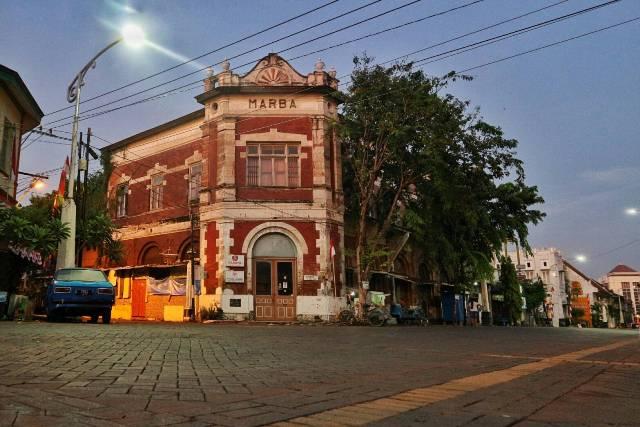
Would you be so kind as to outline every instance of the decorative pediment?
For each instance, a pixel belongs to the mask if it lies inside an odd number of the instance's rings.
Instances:
[[[286,61],[276,54],[272,53],[260,60],[254,67],[254,68],[245,75],[241,77],[241,84],[246,85],[271,86],[286,86],[305,85],[307,82],[307,77],[300,74]]]

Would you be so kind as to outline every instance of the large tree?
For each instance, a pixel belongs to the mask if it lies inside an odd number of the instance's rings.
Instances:
[[[365,56],[354,60],[355,66],[348,92],[344,97],[341,120],[337,127],[344,152],[344,168],[347,220],[353,222],[356,280],[363,296],[362,280],[367,280],[373,267],[379,267],[387,261],[389,235],[399,226],[412,233],[414,243],[424,251],[427,265],[443,280],[462,285],[491,274],[491,262],[505,240],[518,241],[526,247],[527,225],[540,221],[544,214],[530,206],[542,202],[535,187],[525,185],[523,164],[515,155],[517,141],[505,138],[501,129],[482,120],[477,111],[469,108],[469,104],[443,92],[447,85],[459,77],[452,73],[442,78],[429,77],[409,64],[384,67],[374,64]]]
[[[82,185],[82,190],[79,194],[80,198],[78,213],[78,228],[76,248],[77,258],[81,260],[84,248],[96,250],[97,254],[96,264],[100,264],[105,261],[118,262],[123,258],[123,247],[120,241],[112,238],[117,227],[111,219],[109,201],[107,196],[108,186],[108,177],[112,169],[110,158],[105,152],[100,159],[102,168],[94,173],[89,174],[86,181]]]

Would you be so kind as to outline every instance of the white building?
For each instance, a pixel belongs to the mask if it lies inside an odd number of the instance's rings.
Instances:
[[[626,301],[632,305],[633,311],[636,315],[640,314],[640,273],[627,265],[620,264],[615,267],[607,274],[606,285],[610,290],[623,297]]]
[[[564,261],[560,252],[554,248],[532,249],[533,255],[526,254],[522,249],[510,251],[507,254],[515,265],[519,276],[526,279],[534,281],[540,278],[544,284],[546,289],[547,295],[545,306],[548,318],[550,318],[554,327],[560,326],[561,320],[569,317],[568,312],[568,300],[566,290],[566,283]]]
[[[570,288],[574,294],[571,299],[571,305],[574,310],[577,307],[584,309],[589,324],[592,326],[595,320],[592,317],[592,308],[594,305],[599,307],[601,321],[607,324],[608,328],[616,328],[616,323],[615,318],[619,313],[609,313],[610,303],[616,300],[616,294],[608,289],[602,284],[589,277],[564,259],[565,276]]]

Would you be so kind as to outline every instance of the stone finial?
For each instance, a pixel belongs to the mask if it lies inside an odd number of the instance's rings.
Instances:
[[[209,78],[213,77],[214,75],[214,68],[212,66],[208,66],[206,70],[206,77]]]
[[[315,70],[319,72],[323,71],[325,67],[325,64],[319,57],[317,61],[315,64]]]
[[[337,73],[335,67],[332,66],[330,69],[330,71],[328,73],[330,77],[335,78]]]
[[[229,71],[230,67],[230,62],[225,58],[221,65],[224,72],[225,70],[225,72]]]

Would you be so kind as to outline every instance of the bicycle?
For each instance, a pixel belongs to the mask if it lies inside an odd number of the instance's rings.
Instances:
[[[366,319],[369,325],[374,326],[383,326],[389,318],[389,316],[383,308],[368,304],[364,305]],[[360,318],[357,307],[355,304],[348,303],[348,308],[343,310],[339,313],[338,318],[341,323],[352,325]]]

